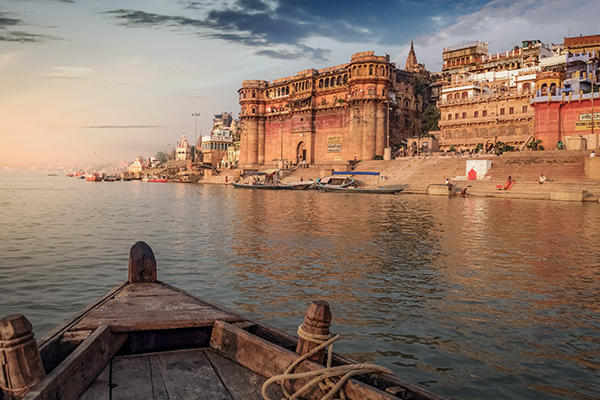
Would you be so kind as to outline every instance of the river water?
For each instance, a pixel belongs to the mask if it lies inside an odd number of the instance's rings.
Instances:
[[[148,242],[157,257],[159,280],[222,304],[294,334],[310,301],[321,298],[330,302],[333,316],[332,330],[343,335],[334,350],[363,362],[373,362],[390,368],[401,378],[453,399],[600,399],[600,204],[468,197],[451,198],[417,195],[357,195],[336,193],[238,190],[223,186],[140,182],[88,182],[74,178],[2,173],[0,177],[0,317],[21,312],[32,321],[37,338],[127,278],[129,248],[138,240]]]

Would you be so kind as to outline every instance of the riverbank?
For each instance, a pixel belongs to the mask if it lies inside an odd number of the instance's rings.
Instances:
[[[597,201],[600,197],[600,179],[596,174],[600,167],[600,159],[590,158],[588,151],[539,151],[506,153],[499,156],[474,156],[452,157],[446,156],[401,158],[393,160],[375,160],[359,161],[353,171],[380,172],[378,177],[360,177],[359,181],[366,186],[390,186],[403,185],[408,188],[402,194],[456,195],[467,187],[467,193],[472,196],[572,201]],[[302,169],[286,170],[283,182],[315,179],[346,167],[345,165],[319,166],[309,165]],[[471,180],[467,179],[467,163],[476,160],[490,160],[491,167],[481,179]],[[198,182],[201,183],[227,184],[238,180],[241,170],[223,170],[220,174]],[[443,185],[448,178],[455,185],[453,191],[439,190],[438,186]],[[516,182],[510,191],[501,190],[510,175]],[[543,184],[539,184],[538,178],[542,173],[548,180]]]

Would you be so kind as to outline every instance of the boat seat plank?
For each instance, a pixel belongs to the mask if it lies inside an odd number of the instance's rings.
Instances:
[[[205,326],[210,325],[216,320],[223,320],[231,322],[243,320],[238,316],[226,312],[186,294],[177,293],[166,295],[160,295],[141,299],[137,297],[115,297],[97,308],[92,310],[70,330],[92,330],[102,324],[110,325],[113,332],[120,332],[136,330],[147,330],[185,328]]]
[[[262,386],[267,379],[228,359],[220,355],[213,350],[206,350],[205,352],[212,365],[215,369],[234,400],[263,400],[262,393]],[[275,384],[269,386],[267,394],[273,399],[280,399],[285,396],[279,385]]]
[[[131,283],[120,292],[115,295],[114,298],[133,297],[141,297],[164,296],[181,294],[181,292],[173,290],[172,288],[159,282],[153,282],[151,283]]]

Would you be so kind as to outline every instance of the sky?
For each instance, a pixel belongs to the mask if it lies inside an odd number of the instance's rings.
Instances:
[[[488,42],[490,54],[510,50],[523,40],[538,39],[547,44],[563,43],[564,37],[599,34],[598,0],[519,0],[362,0],[225,0],[0,0],[0,166],[99,164],[133,160],[139,156],[148,157],[176,146],[184,133],[190,142],[210,132],[214,115],[230,111],[236,118],[240,110],[237,91],[244,80],[256,79],[272,81],[311,68],[320,69],[349,62],[353,53],[373,50],[377,56],[387,54],[403,69],[412,40],[419,61],[432,73],[442,70],[442,48],[476,40]]]

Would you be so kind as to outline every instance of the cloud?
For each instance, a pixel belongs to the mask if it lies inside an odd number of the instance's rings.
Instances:
[[[180,126],[158,125],[100,125],[96,126],[86,126],[80,127],[86,129],[145,129],[166,128],[172,128]]]
[[[425,62],[428,69],[432,71],[441,70],[443,48],[471,41],[479,40],[483,42],[488,42],[490,54],[510,50],[515,46],[520,46],[523,40],[537,39],[547,44],[554,43],[562,43],[564,37],[568,35],[568,27],[573,27],[572,34],[577,34],[589,35],[596,34],[598,25],[597,18],[594,13],[589,13],[589,8],[595,4],[595,0],[590,0],[574,2],[565,2],[561,0],[547,0],[542,2],[535,0],[524,0],[517,2],[513,0],[493,0],[477,10],[460,16],[451,23],[441,27],[435,33],[420,36],[414,40],[416,54],[419,62]],[[404,48],[407,49],[394,59],[398,63],[404,63],[409,44]],[[562,17],[557,20],[557,14]]]
[[[49,72],[44,76],[52,78],[73,79],[84,79],[89,77],[94,73],[94,69],[90,68],[82,67],[52,67],[50,72]]]
[[[6,13],[0,12],[0,42],[10,42],[31,43],[40,42],[52,39],[54,39],[52,36],[30,33],[19,30],[14,30],[13,27],[23,25],[24,23],[21,19],[9,17],[11,16]]]

